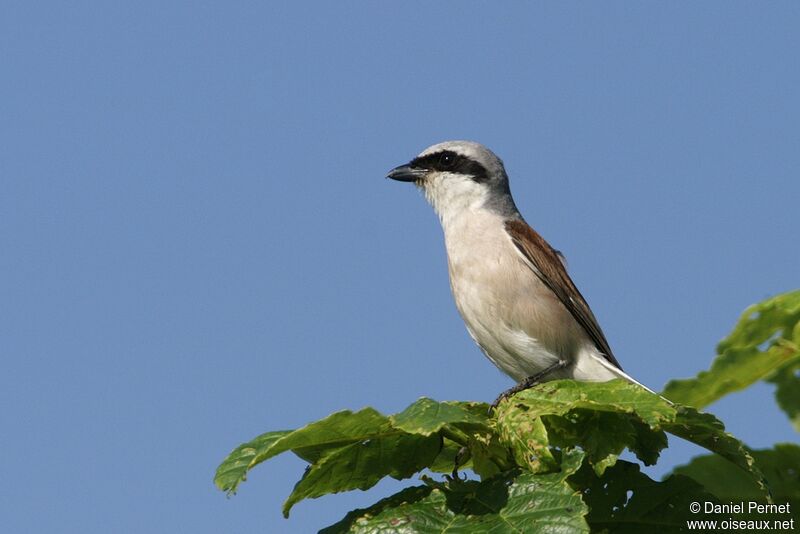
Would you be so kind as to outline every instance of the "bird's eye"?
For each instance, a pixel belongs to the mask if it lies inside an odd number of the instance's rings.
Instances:
[[[439,164],[440,162],[441,167],[446,168],[452,167],[454,164],[456,159],[454,154],[446,152],[440,156]]]

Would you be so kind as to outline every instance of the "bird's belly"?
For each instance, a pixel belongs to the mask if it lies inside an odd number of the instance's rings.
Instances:
[[[543,370],[557,362],[559,358],[535,339],[522,332],[508,331],[500,334],[486,329],[483,324],[476,325],[472,322],[466,322],[468,331],[487,357],[502,371],[518,382]]]
[[[504,372],[518,381],[535,374],[562,359],[571,362],[575,359],[583,332],[566,309],[530,269],[516,259],[514,255],[500,255],[492,261],[483,258],[481,268],[471,269],[469,265],[450,265],[451,284],[456,305],[472,337],[491,361]],[[569,377],[569,369],[554,374],[550,378]]]

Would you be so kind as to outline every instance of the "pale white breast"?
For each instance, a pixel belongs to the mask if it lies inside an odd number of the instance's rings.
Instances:
[[[551,378],[568,377],[586,374],[583,354],[594,349],[588,337],[566,308],[532,271],[519,254],[506,232],[502,218],[489,210],[481,209],[442,217],[447,251],[451,287],[457,307],[471,335],[491,361],[503,371],[518,381],[535,374],[561,358],[574,364]]]

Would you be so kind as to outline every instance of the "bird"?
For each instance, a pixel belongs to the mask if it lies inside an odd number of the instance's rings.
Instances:
[[[599,382],[620,378],[650,390],[623,371],[591,309],[569,275],[564,256],[528,225],[516,206],[510,190],[508,177],[502,160],[486,147],[474,141],[454,140],[431,145],[410,161],[389,171],[386,178],[416,184],[438,215],[443,231],[452,296],[469,334],[492,363],[515,381],[516,385],[500,394],[494,402],[492,408],[508,397],[544,381],[569,378],[579,381]]]

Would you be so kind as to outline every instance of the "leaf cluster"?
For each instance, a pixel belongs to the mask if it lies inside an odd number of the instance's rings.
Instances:
[[[685,528],[690,502],[751,500],[800,504],[800,446],[782,443],[770,450],[752,451],[728,433],[718,419],[697,409],[762,379],[776,385],[776,399],[797,429],[800,410],[797,370],[800,366],[800,291],[777,296],[748,309],[730,336],[721,342],[711,368],[692,379],[671,381],[661,396],[620,380],[593,384],[564,380],[542,383],[503,402],[491,415],[487,404],[471,402],[439,402],[423,397],[398,414],[386,416],[371,408],[339,412],[299,429],[265,433],[234,449],[218,468],[214,481],[220,489],[233,494],[252,468],[274,456],[290,451],[309,464],[282,507],[285,517],[299,500],[355,489],[367,490],[387,475],[399,480],[422,473],[421,482],[364,509],[351,511],[341,521],[321,531],[329,534],[349,532],[645,532],[655,530],[676,531]],[[691,441],[714,453],[696,458],[658,482],[642,473],[638,464],[618,458],[627,449],[643,464],[652,466],[668,443],[667,433]],[[449,474],[455,467],[474,473],[472,479]]]

